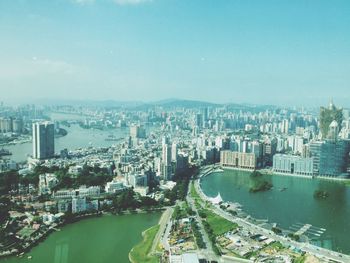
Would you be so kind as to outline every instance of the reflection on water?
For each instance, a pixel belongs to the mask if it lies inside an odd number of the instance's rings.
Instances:
[[[204,192],[209,196],[215,197],[219,191],[224,201],[238,202],[243,205],[243,210],[252,216],[259,219],[268,219],[270,223],[278,223],[279,226],[285,229],[289,229],[298,223],[302,226],[309,223],[312,227],[307,234],[314,239],[317,244],[324,247],[336,249],[346,253],[350,253],[350,217],[350,188],[339,182],[323,180],[285,176],[269,175],[264,175],[257,180],[267,180],[273,184],[273,188],[268,191],[254,193],[248,192],[256,179],[251,177],[249,172],[245,172],[233,170],[227,170],[220,173],[215,173],[202,179],[201,184]],[[330,194],[328,198],[324,199],[315,199],[313,196],[315,190],[322,190],[326,191]],[[312,235],[316,230],[325,229],[321,231],[320,236]]]
[[[54,262],[55,263],[67,263],[68,261],[68,255],[69,247],[68,243],[64,243],[60,244],[57,244],[55,249]]]
[[[142,232],[148,228],[158,223],[160,217],[160,213],[151,213],[147,214],[138,214],[118,216],[105,216],[87,219],[68,225],[62,227],[60,231],[54,232],[48,236],[48,238],[39,244],[22,257],[11,257],[0,260],[0,262],[9,263],[23,263],[27,262],[36,263],[78,263],[82,262],[87,263],[109,263],[113,262],[124,263],[129,263],[128,255],[133,246],[134,246],[142,240]],[[28,256],[33,257],[29,262]]]

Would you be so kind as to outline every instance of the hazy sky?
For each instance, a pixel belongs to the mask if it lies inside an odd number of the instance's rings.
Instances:
[[[114,100],[156,100],[168,98],[179,98],[226,102],[271,103],[276,104],[326,103],[331,96],[343,106],[350,106],[350,0],[344,0],[153,0],[0,0],[0,100],[30,100],[40,98]]]

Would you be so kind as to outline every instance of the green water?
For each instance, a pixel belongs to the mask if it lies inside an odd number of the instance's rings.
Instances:
[[[160,217],[160,213],[153,213],[151,214],[140,214],[117,216],[105,216],[97,218],[86,219],[76,223],[64,226],[61,231],[53,233],[44,241],[30,251],[21,258],[13,257],[6,259],[0,261],[6,263],[20,263],[24,262],[39,263],[129,263],[128,254],[132,247],[142,240],[141,232],[146,229],[157,224]],[[31,260],[27,259],[28,255],[32,256]]]
[[[315,244],[345,253],[350,255],[350,188],[340,182],[318,179],[312,179],[286,176],[268,175],[264,175],[263,179],[271,182],[275,186],[271,190],[264,192],[250,193],[249,189],[254,183],[248,172],[232,170],[225,170],[224,172],[214,173],[202,179],[201,184],[204,193],[212,197],[216,196],[219,191],[224,201],[237,202],[241,204],[244,211],[255,218],[262,219],[268,219],[269,222],[276,223],[282,228],[292,230],[296,225],[311,224],[316,227],[326,229],[326,231],[319,237],[310,233],[309,237],[315,240]],[[313,197],[314,191],[319,189],[328,191],[330,195],[327,199],[318,200]],[[285,187],[288,188],[284,191],[280,190]]]

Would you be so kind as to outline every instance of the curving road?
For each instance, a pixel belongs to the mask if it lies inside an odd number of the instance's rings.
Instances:
[[[240,218],[234,217],[230,214],[224,211],[217,206],[214,206],[212,210],[214,212],[220,216],[234,223],[236,223],[243,227],[247,228],[248,230],[253,231],[260,234],[273,239],[280,242],[287,247],[292,246],[301,249],[301,250],[321,258],[327,260],[332,260],[336,262],[343,262],[345,263],[350,262],[350,256],[329,250],[306,243],[298,242],[282,236],[277,235],[271,231],[270,231],[259,226],[253,224]],[[194,183],[196,190],[203,200],[209,201],[209,199],[202,191],[199,184],[200,179],[196,179]]]

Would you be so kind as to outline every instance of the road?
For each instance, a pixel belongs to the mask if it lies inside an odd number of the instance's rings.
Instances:
[[[171,216],[173,212],[173,208],[172,207],[168,207],[163,213],[159,221],[160,228],[159,229],[155,238],[154,238],[151,250],[151,253],[155,253],[155,252],[160,241],[162,236],[164,236],[164,233],[168,225],[168,222],[170,222]],[[163,247],[164,245],[162,241]]]
[[[202,257],[206,258],[208,260],[219,260],[219,257],[214,253],[211,242],[205,230],[203,225],[202,220],[199,215],[193,199],[191,197],[190,191],[190,187],[189,187],[186,199],[189,205],[194,212],[195,212],[196,220],[198,224],[199,230],[202,236],[204,242],[207,248],[198,250],[198,254]]]
[[[249,230],[280,242],[285,246],[288,247],[290,246],[298,248],[306,252],[321,258],[338,262],[350,262],[350,256],[329,250],[319,247],[307,243],[297,242],[286,237],[281,236],[277,235],[271,231],[268,230],[253,224],[240,218],[234,217],[230,214],[224,211],[217,206],[213,206],[212,211],[220,216]],[[209,201],[207,196],[203,193],[199,185],[199,179],[197,179],[194,184],[196,190],[203,200]]]

